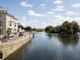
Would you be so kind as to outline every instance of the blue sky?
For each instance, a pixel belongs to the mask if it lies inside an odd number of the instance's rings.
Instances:
[[[29,26],[28,25],[32,27],[39,27],[37,28],[42,27],[43,28],[49,25],[53,25],[54,26],[62,24],[63,22],[67,20],[68,21],[74,21],[74,20],[78,22],[80,25],[80,0],[0,0],[0,6],[4,8],[13,15],[19,19],[18,21],[25,26]]]

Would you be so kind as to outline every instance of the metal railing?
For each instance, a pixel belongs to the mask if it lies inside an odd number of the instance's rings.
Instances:
[[[19,40],[23,40],[24,38],[29,39],[31,38],[31,34],[33,33],[27,33],[23,34],[23,36],[15,36],[8,39],[9,38],[4,39],[0,39],[0,43],[5,43],[14,41]]]

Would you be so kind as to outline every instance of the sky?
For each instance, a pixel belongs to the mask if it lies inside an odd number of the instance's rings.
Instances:
[[[69,22],[73,21],[77,21],[79,24],[80,26],[80,0],[0,0],[0,6],[7,10],[7,11],[13,15],[17,18],[18,18],[18,20],[22,25],[26,26],[30,26],[34,28],[34,27],[39,28],[43,28],[49,25],[55,26],[60,25],[65,21],[69,21]]]

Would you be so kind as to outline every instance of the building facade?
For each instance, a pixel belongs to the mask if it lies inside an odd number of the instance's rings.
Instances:
[[[4,35],[7,34],[7,30],[10,29],[11,30],[11,34],[14,34],[18,32],[18,25],[17,18],[16,18],[5,10],[1,7],[0,8],[0,35]]]

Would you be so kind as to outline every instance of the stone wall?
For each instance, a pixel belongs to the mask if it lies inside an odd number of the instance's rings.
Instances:
[[[17,39],[14,41],[3,43],[0,44],[0,53],[2,53],[2,59],[4,59],[14,52],[22,46],[27,43],[30,43],[28,42],[32,39],[33,35],[33,34],[23,37],[21,37]]]

